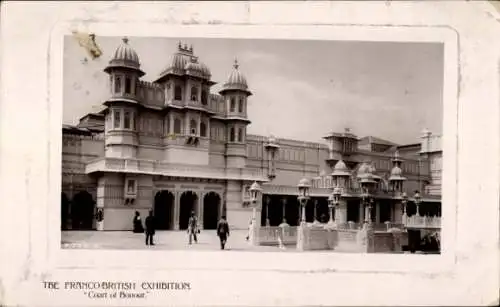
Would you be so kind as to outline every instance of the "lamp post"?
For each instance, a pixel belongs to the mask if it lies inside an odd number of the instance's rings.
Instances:
[[[403,191],[402,196],[402,222],[405,227],[406,225],[406,217],[407,219],[406,209],[407,205],[408,197],[405,191],[404,193]]]
[[[301,179],[297,187],[298,187],[298,200],[301,207],[301,225],[306,223],[306,204],[310,197],[309,194],[310,185],[309,182],[306,178],[302,178],[304,179]]]
[[[414,196],[416,208],[416,216],[420,216],[419,210],[419,206],[421,201],[421,197],[419,192],[420,191],[416,190]]]
[[[301,219],[297,234],[297,250],[304,250],[308,248],[308,241],[306,231],[307,230],[306,223],[306,210],[305,210],[307,202],[309,198],[309,190],[310,186],[309,182],[306,178],[302,178],[297,186],[298,190],[298,200],[301,207]]]
[[[328,224],[333,225],[335,224],[334,213],[333,208],[337,208],[338,206],[341,194],[340,188],[338,186],[334,188],[332,194],[329,195],[329,199],[330,218]]]
[[[256,244],[257,242],[257,230],[256,215],[259,197],[262,190],[260,186],[257,182],[254,182],[249,189],[251,194],[252,210],[252,223],[251,227],[250,240],[252,244]]]
[[[371,223],[371,203],[369,199],[370,194],[369,193],[366,187],[363,189],[362,198],[363,203],[365,210],[365,217],[364,222],[367,224]]]

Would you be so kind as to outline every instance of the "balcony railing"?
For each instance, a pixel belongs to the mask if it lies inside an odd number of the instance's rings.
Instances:
[[[441,227],[441,217],[420,216],[414,215],[413,216],[409,216],[403,217],[403,223],[406,228],[427,229],[440,229]]]
[[[85,170],[87,174],[97,172],[124,172],[179,177],[202,178],[212,179],[233,180],[268,181],[265,175],[261,170],[256,171],[244,169],[229,169],[213,167],[202,165],[192,165],[172,164],[159,161],[132,159],[110,158],[102,158],[89,162],[86,166]]]

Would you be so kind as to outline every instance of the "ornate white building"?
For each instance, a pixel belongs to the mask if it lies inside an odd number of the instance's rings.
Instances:
[[[419,143],[408,145],[400,145],[373,137],[358,138],[349,131],[331,134],[325,137],[328,145],[324,144],[251,135],[247,135],[247,127],[251,122],[246,113],[252,93],[236,61],[219,94],[211,93],[212,82],[210,70],[195,54],[192,47],[179,44],[168,66],[153,83],[140,80],[145,74],[141,69],[139,56],[125,38],[104,70],[109,76],[109,96],[102,111],[85,115],[77,126],[63,126],[62,229],[75,229],[132,230],[132,220],[135,210],[145,216],[150,209],[154,210],[159,229],[177,230],[186,228],[189,215],[194,210],[203,228],[214,228],[220,215],[225,212],[231,227],[246,228],[251,216],[248,188],[255,180],[262,184],[263,194],[258,212],[262,224],[278,225],[285,217],[290,225],[297,224],[299,212],[296,197],[296,185],[303,176],[312,180],[311,205],[306,209],[307,220],[321,219],[329,215],[327,200],[335,183],[344,188],[338,216],[339,223],[363,221],[365,212],[361,203],[361,183],[367,180],[374,183],[370,196],[375,202],[372,216],[375,222],[391,221],[398,224],[401,216],[401,193],[407,191],[411,205],[413,192],[418,189],[422,196],[420,208],[423,214],[440,215],[440,169],[441,149],[432,145],[440,140],[426,131]]]

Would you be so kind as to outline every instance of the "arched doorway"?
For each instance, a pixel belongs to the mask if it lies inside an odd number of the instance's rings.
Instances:
[[[156,193],[154,201],[154,213],[155,217],[156,229],[161,230],[168,230],[173,228],[173,217],[174,199],[174,195],[170,191],[164,190]]]
[[[203,229],[216,229],[219,217],[220,206],[221,200],[220,196],[216,192],[211,192],[204,196],[203,205]]]
[[[93,228],[94,215],[95,203],[90,193],[85,191],[81,191],[76,194],[73,198],[71,209],[72,225],[72,229],[83,230],[92,230]]]
[[[196,207],[198,200],[197,194],[191,191],[185,191],[187,192],[182,193],[180,200],[180,205],[179,228],[180,230],[184,230],[188,228],[189,217],[190,217],[192,211],[196,211]]]
[[[67,230],[68,228],[69,208],[70,202],[67,196],[63,191],[61,194],[61,230]]]

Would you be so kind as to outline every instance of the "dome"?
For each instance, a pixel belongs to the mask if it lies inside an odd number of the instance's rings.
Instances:
[[[122,38],[122,42],[115,51],[109,63],[108,67],[106,67],[105,71],[108,72],[113,68],[118,68],[122,67],[136,70],[140,71],[141,75],[145,75],[140,69],[140,64],[139,57],[136,52],[129,44],[128,38]]]
[[[304,178],[300,180],[298,186],[299,187],[310,187],[310,183],[308,179],[306,178]]]
[[[402,170],[400,167],[396,166],[394,166],[391,171],[390,178],[389,176],[389,181],[403,181],[407,179],[402,176]]]
[[[192,46],[188,48],[187,44],[183,46],[179,42],[177,52],[173,54],[170,63],[162,73],[161,75],[163,76],[169,73],[171,73],[179,75],[183,75],[192,71],[196,76],[208,79],[210,79],[211,75],[210,69],[195,56],[193,50]]]
[[[239,65],[236,59],[235,62],[233,66],[233,70],[229,76],[226,82],[224,83],[222,92],[229,90],[238,90],[246,92],[248,95],[252,95],[250,91],[248,91],[248,86],[247,81],[245,77],[241,72],[239,69]]]
[[[370,165],[369,164],[365,162],[366,163],[362,163],[358,169],[357,174],[359,175],[357,176],[369,174],[371,171]]]
[[[351,175],[350,171],[344,162],[345,161],[340,160],[335,164],[334,169],[332,175],[333,176],[349,176]]]
[[[396,166],[392,168],[391,172],[391,176],[401,176],[402,174],[402,169],[397,166]]]
[[[183,54],[178,53],[174,54],[171,60],[171,62],[167,69],[168,70],[169,69],[184,70],[186,66],[190,61],[190,58]]]
[[[370,163],[369,163],[364,162],[358,169],[357,176],[362,182],[370,183],[368,182],[374,182],[380,178],[379,176],[375,175],[376,170],[374,166]]]

